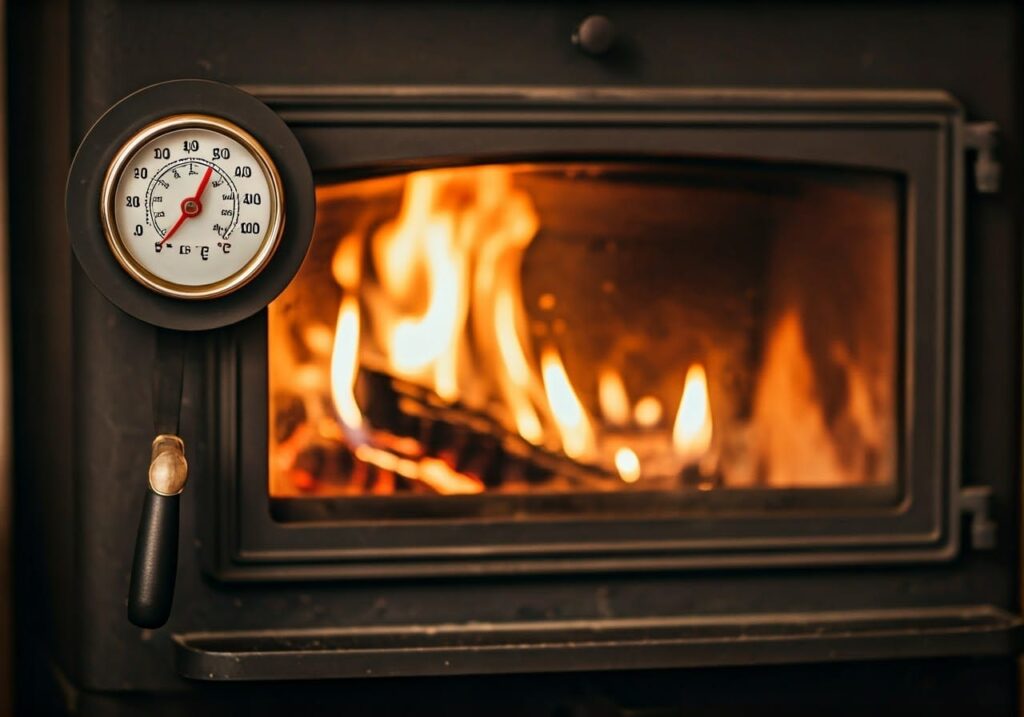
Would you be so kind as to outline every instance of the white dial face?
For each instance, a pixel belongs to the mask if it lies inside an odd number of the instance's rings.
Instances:
[[[115,161],[104,185],[104,221],[109,243],[120,263],[134,278],[156,291],[181,298],[208,298],[223,295],[245,284],[263,268],[276,247],[282,226],[281,182],[268,156],[252,137],[234,125],[215,118],[184,116],[168,119],[146,128],[124,147]]]

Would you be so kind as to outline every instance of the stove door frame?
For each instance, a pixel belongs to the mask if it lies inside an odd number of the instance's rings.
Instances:
[[[960,552],[960,413],[964,168],[963,110],[950,95],[937,91],[698,90],[670,89],[251,87],[247,89],[277,110],[297,135],[315,172],[427,166],[461,157],[480,159],[547,155],[722,155],[777,162],[831,165],[896,172],[906,176],[898,434],[902,498],[884,507],[795,516],[786,512],[740,515],[502,521],[279,523],[270,516],[267,491],[267,373],[265,313],[213,334],[207,367],[211,457],[201,481],[200,514],[205,570],[220,580],[252,580],[465,575],[951,561]]]

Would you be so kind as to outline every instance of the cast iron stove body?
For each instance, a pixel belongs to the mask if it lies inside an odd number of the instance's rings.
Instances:
[[[1017,238],[1018,16],[1012,5],[536,4],[202,4],[83,2],[13,13],[13,123],[12,178],[36,155],[50,157],[12,192],[16,330],[28,337],[16,350],[21,648],[25,705],[48,696],[83,714],[277,712],[283,709],[527,713],[634,713],[638,710],[866,709],[878,703],[1009,715],[1015,707],[1018,630],[1020,261]],[[317,227],[308,260],[284,295],[246,322],[191,336],[181,417],[193,476],[184,500],[177,596],[166,628],[142,632],[124,620],[124,599],[148,457],[154,329],[107,303],[72,260],[63,228],[42,200],[60,189],[70,151],[104,110],[134,89],[176,78],[207,78],[242,87],[280,114],[299,140],[317,179]],[[591,55],[569,40],[580,22],[600,11],[617,31],[609,51]],[[391,315],[408,307],[396,262],[412,255],[424,286],[420,325]],[[40,65],[60,92],[41,97],[18,68]],[[417,364],[446,326],[458,342]],[[363,337],[348,347],[338,337],[359,320]],[[400,353],[404,336],[418,337],[413,359]],[[482,274],[498,289],[474,295]]]

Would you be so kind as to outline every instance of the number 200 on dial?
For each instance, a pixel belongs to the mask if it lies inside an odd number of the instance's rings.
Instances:
[[[246,284],[264,268],[276,249],[283,229],[283,191],[280,176],[268,154],[254,137],[227,120],[203,115],[181,115],[164,119],[141,130],[120,149],[105,176],[101,202],[101,217],[108,244],[119,264],[136,280],[158,293],[182,299],[214,298],[227,294]]]

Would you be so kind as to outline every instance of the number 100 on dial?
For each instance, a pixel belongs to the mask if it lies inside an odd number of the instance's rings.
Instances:
[[[241,287],[265,268],[282,235],[284,198],[280,176],[270,157],[255,138],[233,123],[207,115],[182,115],[164,119],[141,130],[121,148],[105,175],[101,200],[101,217],[106,238],[117,261],[134,279],[158,293],[182,299],[218,298]]]

